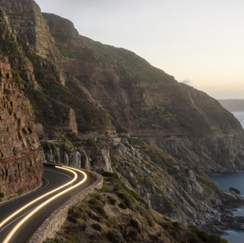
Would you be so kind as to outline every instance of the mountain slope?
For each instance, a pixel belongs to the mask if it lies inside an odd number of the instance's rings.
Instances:
[[[244,137],[243,130],[239,122],[215,100],[204,93],[184,84],[178,83],[173,77],[154,67],[133,52],[99,43],[79,35],[71,22],[53,14],[43,14],[33,0],[0,0],[0,58],[10,63],[13,69],[21,75],[23,87],[34,108],[36,122],[42,124],[43,132],[39,124],[39,133],[48,162],[60,162],[79,167],[93,168],[100,171],[116,171],[128,186],[135,190],[157,210],[182,222],[203,225],[216,218],[220,219],[220,209],[215,209],[216,204],[224,205],[228,200],[243,203],[236,195],[225,193],[209,180],[203,172],[224,171],[231,171],[244,168]],[[117,142],[117,136],[133,137],[131,141],[136,148],[127,142]],[[155,182],[146,177],[152,174]]]
[[[71,22],[55,15],[43,13],[57,47],[66,60],[62,62],[61,68],[64,76],[66,87],[75,95],[81,99],[87,100],[92,104],[108,114],[117,132],[128,132],[133,136],[138,137],[149,138],[150,142],[174,156],[189,162],[208,172],[240,169],[243,168],[243,155],[240,151],[243,143],[243,131],[238,121],[215,100],[204,93],[184,84],[179,83],[171,76],[160,70],[153,67],[147,62],[132,52],[99,43],[79,35]]]

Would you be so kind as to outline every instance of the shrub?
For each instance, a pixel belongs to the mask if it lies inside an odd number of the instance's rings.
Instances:
[[[19,195],[23,194],[24,190],[25,189],[21,188],[18,190],[18,195]]]
[[[199,229],[198,231],[197,229],[197,233],[202,240],[206,242],[208,241],[209,235],[204,231]]]
[[[104,209],[102,208],[104,207],[97,206],[93,206],[92,209],[93,210],[104,218],[107,219],[108,219],[108,217]]]
[[[122,199],[124,204],[127,205],[125,206],[132,210],[134,209],[133,205],[131,201],[128,196],[124,193],[118,193],[118,197]]]
[[[121,126],[120,126],[116,128],[117,133],[128,133],[127,129]]]
[[[162,227],[166,230],[169,230],[171,227],[172,226],[168,223],[159,223],[161,226]]]
[[[155,226],[154,225],[154,222],[153,221],[149,216],[147,219],[148,226],[149,225],[151,227]]]
[[[131,219],[130,222],[130,224],[136,228],[139,228],[139,224],[137,220],[133,219]]]
[[[65,235],[64,237],[69,240],[73,242],[77,242],[76,241],[73,237],[69,235]]]
[[[180,225],[180,223],[178,222],[174,222],[171,224],[175,227],[181,226]]]
[[[116,199],[112,198],[114,197],[109,196],[107,197],[109,204],[114,205],[116,204]]]
[[[75,217],[71,216],[68,216],[67,220],[68,218],[68,222],[69,221],[76,224],[78,221]]]
[[[102,231],[102,228],[100,224],[96,223],[91,225],[93,229],[94,229],[98,231]]]
[[[21,78],[19,73],[12,70],[11,71],[11,72],[15,81],[16,82],[20,84],[21,84]]]
[[[118,176],[118,175],[114,173],[110,172],[104,172],[103,171],[102,176],[107,177],[116,178],[117,180]]]
[[[224,239],[223,240],[220,236],[214,235],[210,235],[209,238],[209,243],[228,243],[228,241]]]
[[[4,198],[4,193],[0,192],[0,198]]]
[[[85,231],[85,230],[87,226],[88,225],[84,222],[82,222],[79,226],[79,230],[84,231]]]
[[[114,243],[123,243],[124,241],[122,235],[115,229],[113,229],[107,233],[107,236],[108,240],[109,240]]]
[[[126,204],[122,202],[122,204],[121,202],[118,206],[122,209],[127,209],[127,208]]]
[[[190,243],[194,243],[199,242],[199,239],[197,237],[193,236],[189,239],[189,241]]]
[[[86,141],[86,145],[89,146],[93,147],[97,147],[97,144],[95,140],[91,139],[87,139]]]

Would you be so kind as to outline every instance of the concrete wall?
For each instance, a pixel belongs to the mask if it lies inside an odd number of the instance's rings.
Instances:
[[[32,237],[29,243],[41,243],[48,238],[54,238],[57,231],[59,231],[67,218],[68,214],[68,210],[76,204],[82,201],[86,196],[94,191],[94,189],[101,189],[103,185],[103,178],[101,175],[94,172],[83,170],[83,171],[87,173],[88,176],[92,177],[95,181],[95,182],[84,190],[74,196],[64,204],[53,212],[43,223],[38,229]]]

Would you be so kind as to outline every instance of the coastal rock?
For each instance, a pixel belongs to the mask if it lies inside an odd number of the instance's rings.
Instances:
[[[230,186],[229,191],[233,192],[237,194],[240,194],[240,191],[238,189],[231,187]]]

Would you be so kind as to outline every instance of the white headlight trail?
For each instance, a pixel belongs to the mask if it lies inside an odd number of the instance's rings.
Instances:
[[[49,199],[43,203],[41,204],[37,207],[20,221],[12,230],[9,234],[5,239],[3,242],[4,243],[8,243],[9,241],[20,227],[31,217],[42,208],[49,203],[62,195],[66,193],[79,186],[87,180],[87,175],[83,171],[76,169],[68,167],[65,166],[66,169],[69,168],[73,170],[75,170],[84,175],[84,179],[75,185],[72,186],[68,188],[54,196]],[[57,166],[55,166],[58,168],[61,168]]]
[[[77,175],[78,174],[73,171],[67,168],[59,167],[57,167],[57,168],[71,172],[74,176],[74,178],[72,180],[65,184],[41,196],[30,202],[16,211],[0,223],[0,228],[4,225],[10,220],[25,209],[38,201],[55,192],[71,184],[76,181],[78,177]]]

